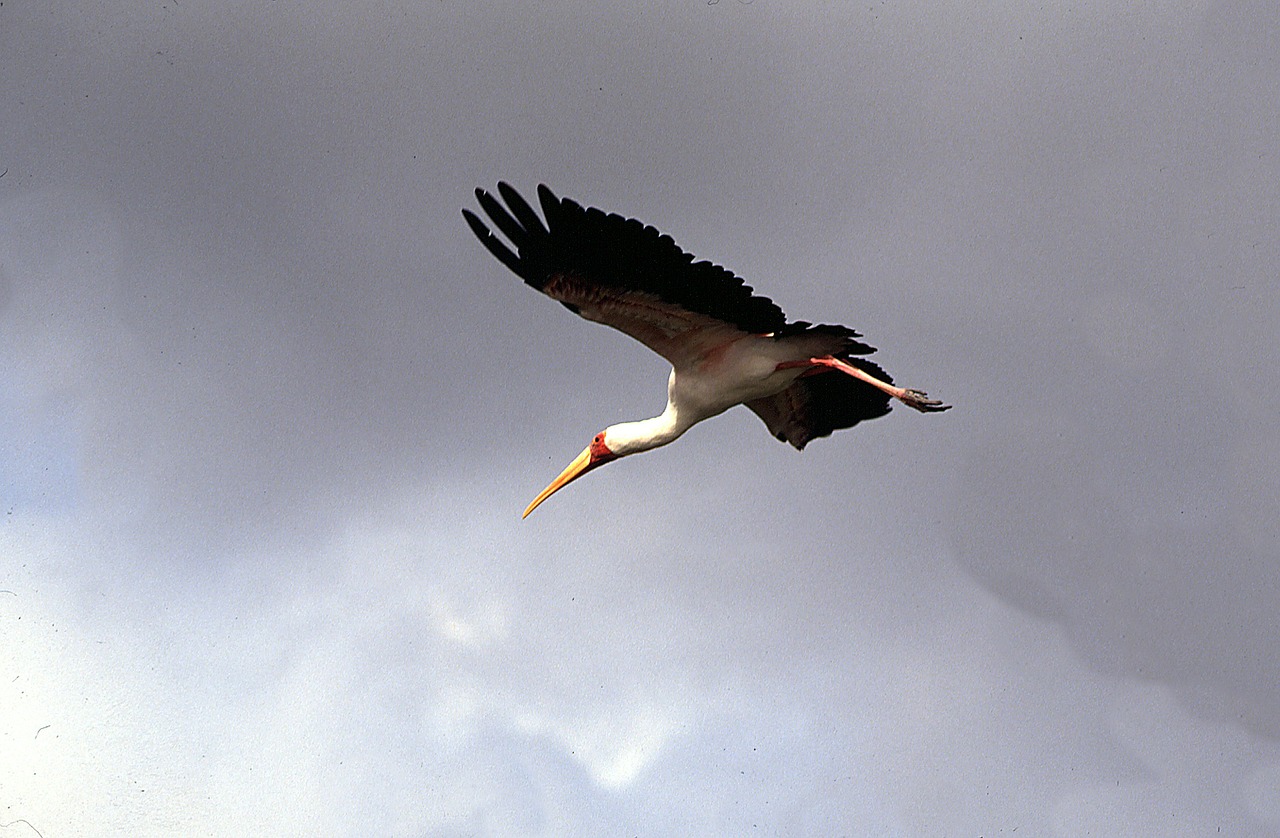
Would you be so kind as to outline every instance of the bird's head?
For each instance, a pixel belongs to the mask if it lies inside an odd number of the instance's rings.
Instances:
[[[526,517],[544,501],[561,488],[587,472],[599,466],[612,461],[623,455],[610,448],[606,441],[610,428],[595,435],[585,450],[571,463],[542,491],[524,511],[522,518]]]

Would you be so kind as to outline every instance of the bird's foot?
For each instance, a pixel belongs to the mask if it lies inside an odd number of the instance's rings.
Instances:
[[[912,389],[904,389],[898,398],[905,404],[921,412],[941,412],[950,409],[951,405],[945,405],[941,401],[929,398],[925,392]]]

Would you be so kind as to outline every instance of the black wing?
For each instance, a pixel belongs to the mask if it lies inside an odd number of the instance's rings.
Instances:
[[[476,189],[477,200],[493,224],[515,247],[511,250],[472,211],[462,210],[467,223],[490,252],[526,282],[587,319],[609,325],[635,337],[676,364],[712,340],[724,340],[726,331],[759,334],[779,333],[788,325],[781,309],[769,299],[754,294],[749,286],[727,269],[696,258],[680,249],[672,238],[636,220],[582,206],[569,199],[558,198],[543,184],[537,190],[545,222],[513,188],[502,182],[497,188],[506,206],[484,190]]]

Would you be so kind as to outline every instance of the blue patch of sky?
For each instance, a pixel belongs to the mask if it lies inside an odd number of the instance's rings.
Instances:
[[[72,395],[36,397],[21,384],[12,380],[0,382],[0,514],[9,515],[24,511],[38,511],[44,513],[67,513],[75,508],[80,492],[80,407]]]

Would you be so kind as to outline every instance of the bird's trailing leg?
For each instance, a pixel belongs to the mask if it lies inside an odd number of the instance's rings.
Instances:
[[[929,398],[925,392],[917,390],[898,387],[881,380],[861,369],[841,359],[832,356],[810,357],[807,361],[798,361],[781,364],[778,369],[802,367],[810,368],[810,372],[816,372],[823,368],[829,368],[849,375],[875,387],[888,395],[921,412],[940,412],[950,409],[951,405],[945,405],[941,401]]]

